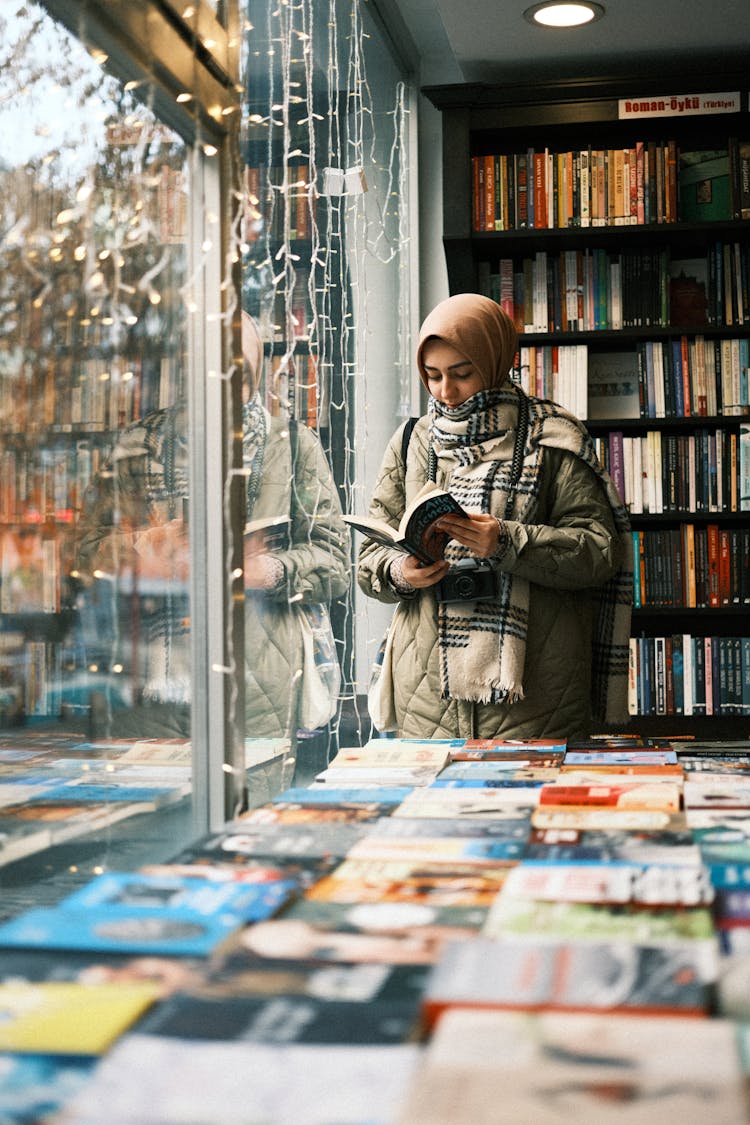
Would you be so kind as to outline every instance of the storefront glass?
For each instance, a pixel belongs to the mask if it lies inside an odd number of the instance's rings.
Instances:
[[[38,874],[59,872],[74,853],[81,876],[110,863],[109,846],[146,842],[156,822],[172,824],[176,836],[190,825],[191,747],[190,575],[186,384],[188,337],[190,151],[182,138],[151,111],[146,84],[121,81],[107,72],[105,53],[88,49],[37,5],[6,2],[0,5],[0,133],[4,139],[0,161],[0,766],[0,877],[9,888],[24,875],[5,866],[24,856],[29,875],[39,854],[47,857]],[[3,892],[3,910],[13,910],[13,897]]]
[[[294,764],[285,772],[308,781],[340,747],[367,739],[371,724],[362,704],[374,642],[384,627],[383,616],[358,603],[353,566],[357,543],[351,545],[337,517],[338,505],[348,512],[364,506],[386,442],[400,420],[413,411],[408,356],[412,312],[409,206],[410,91],[367,7],[347,0],[310,0],[279,6],[248,0],[243,40],[241,152],[244,208],[238,231],[242,261],[242,306],[263,351],[257,381],[259,405],[271,415],[271,434],[285,434],[304,462],[307,448],[317,444],[325,456],[316,471],[316,496],[304,474],[292,483],[292,537],[276,553],[285,570],[280,586],[256,613],[259,598],[251,594],[248,631],[253,653],[266,653],[284,667],[283,688],[270,723],[263,711],[273,693],[257,662],[246,678],[246,734],[251,737],[272,733],[287,738]],[[295,621],[321,603],[331,618],[333,638],[318,694],[324,697],[332,682],[339,688],[328,715],[306,716],[304,703],[311,676]],[[287,511],[288,493],[281,487],[284,470],[264,469],[267,491],[276,490],[275,512]],[[282,641],[281,650],[264,647],[264,633]]]

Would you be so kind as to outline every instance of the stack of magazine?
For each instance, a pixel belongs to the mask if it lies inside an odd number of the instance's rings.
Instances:
[[[382,739],[340,752],[309,788],[292,788],[183,848],[170,861],[129,872],[105,872],[55,906],[31,909],[0,926],[0,992],[6,1017],[0,1037],[7,1064],[0,1105],[9,1121],[54,1113],[74,1125],[108,1124],[231,1125],[250,1120],[279,1125],[503,1125],[511,1123],[745,1121],[750,998],[750,742],[652,741],[624,734],[580,742]]]

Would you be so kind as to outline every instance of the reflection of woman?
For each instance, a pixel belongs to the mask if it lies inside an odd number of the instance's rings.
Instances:
[[[408,737],[531,738],[588,736],[593,714],[599,723],[627,721],[627,657],[632,596],[631,547],[627,514],[607,475],[602,471],[584,425],[557,404],[523,395],[508,379],[517,344],[514,325],[495,301],[475,294],[459,294],[440,303],[423,323],[417,353],[419,373],[430,394],[428,416],[417,421],[404,465],[400,429],[388,444],[369,512],[395,526],[427,476],[430,448],[436,458],[436,482],[453,494],[470,517],[444,517],[440,524],[453,540],[445,552],[450,563],[485,563],[479,587],[483,600],[437,601],[436,588],[449,569],[446,561],[427,566],[367,539],[360,549],[358,579],[363,591],[383,602],[398,603],[379,683],[375,724]],[[523,445],[515,448],[522,405],[528,405],[528,427]],[[521,469],[516,488],[511,491],[511,467]]]
[[[243,463],[247,481],[246,520],[289,515],[290,533],[282,549],[270,553],[256,535],[246,537],[245,562],[245,734],[249,737],[295,737],[298,726],[302,660],[302,643],[297,606],[307,603],[327,603],[346,592],[349,571],[348,536],[332,474],[316,434],[299,424],[291,435],[287,418],[271,417],[260,401],[258,387],[263,357],[262,345],[251,317],[243,313],[244,394],[243,413]],[[93,484],[79,526],[79,570],[85,578],[98,568],[116,575],[122,569],[121,558],[148,559],[150,573],[161,558],[171,604],[178,605],[178,616],[162,613],[161,628],[150,631],[144,653],[144,699],[150,709],[132,714],[130,727],[117,727],[123,733],[144,735],[189,734],[189,609],[184,581],[187,555],[186,527],[182,518],[188,493],[187,416],[183,403],[140,420],[121,435],[110,466]]]
[[[271,417],[260,401],[258,383],[262,360],[262,345],[251,317],[243,312],[243,349],[246,377],[246,400],[243,406],[243,461],[247,476],[247,520],[288,514],[292,520],[288,546],[273,553],[258,553],[255,542],[246,544],[245,569],[246,592],[246,735],[293,737],[299,725],[302,643],[297,605],[329,602],[345,593],[349,575],[348,532],[341,518],[340,501],[326,457],[315,434],[300,424],[291,429],[286,418]]]

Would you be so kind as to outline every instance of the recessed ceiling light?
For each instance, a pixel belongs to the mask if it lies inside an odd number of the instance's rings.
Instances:
[[[550,2],[536,4],[526,10],[523,16],[530,22],[549,27],[562,28],[579,26],[600,19],[604,14],[604,9],[600,4],[579,0],[572,2],[565,0],[550,0]]]

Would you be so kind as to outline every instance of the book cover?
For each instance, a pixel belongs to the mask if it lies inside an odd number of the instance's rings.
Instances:
[[[715,941],[689,940],[662,945],[648,945],[635,942],[554,942],[541,940],[489,939],[480,936],[473,941],[449,943],[427,980],[423,1004],[425,1019],[431,1029],[442,1012],[455,1007],[599,1011],[636,1013],[708,1016],[717,969],[718,953]]]
[[[446,1011],[433,1032],[395,1125],[515,1125],[519,1122],[549,1125],[572,1120],[578,1125],[601,1125],[617,1121],[624,1125],[676,1125],[707,1120],[729,1124],[744,1120],[744,1077],[736,1037],[736,1025],[729,1019],[702,1020],[673,1014],[668,1020],[655,1020],[639,1014],[487,1011],[474,1008]]]
[[[202,878],[154,877],[135,873],[115,873],[99,876],[54,907],[33,908],[0,926],[0,947],[83,949],[128,953],[207,954],[230,933],[245,923],[273,915],[298,889],[292,880],[260,884],[221,882]]]
[[[347,766],[340,768],[329,767],[316,774],[314,780],[314,787],[332,787],[339,790],[355,782],[360,789],[378,789],[410,788],[427,786],[436,778],[439,767],[426,765],[369,767],[364,765],[356,767]]]
[[[68,1103],[90,1082],[99,1059],[96,1055],[74,1056],[38,1053],[28,1054],[17,1054],[7,1053],[2,1057],[2,1104],[8,1122],[40,1122],[66,1110]]]
[[[321,879],[305,896],[308,901],[349,902],[416,902],[434,906],[489,907],[503,886],[509,867],[503,863],[475,864],[470,857],[462,862],[461,856],[455,860],[416,856],[399,851],[394,858],[372,858],[365,850],[361,857],[353,855],[346,859],[327,877]]]
[[[524,755],[516,754],[503,757],[487,758],[470,758],[463,760],[451,758],[450,763],[440,771],[439,779],[454,777],[502,779],[506,775],[512,776],[518,772],[526,770],[541,771],[550,776],[558,776],[564,756],[554,757],[543,755],[529,757]]]
[[[286,857],[292,859],[308,859],[346,855],[354,842],[368,830],[367,822],[355,823],[325,823],[275,825],[249,824],[240,819],[235,819],[226,825],[216,849],[218,853],[240,852],[246,855],[264,857]]]
[[[562,768],[558,776],[563,785],[586,786],[605,784],[609,786],[629,785],[633,783],[644,784],[669,782],[679,784],[683,781],[683,769],[680,765],[666,766],[576,766],[572,765]]]
[[[565,771],[570,767],[592,767],[598,765],[609,767],[639,767],[668,766],[677,764],[677,752],[673,749],[652,750],[643,748],[630,750],[621,748],[599,749],[593,747],[588,750],[569,749],[566,753],[563,765]]]
[[[252,519],[244,524],[244,536],[252,539],[254,547],[258,552],[271,553],[288,549],[291,541],[291,518],[286,515],[281,515]]]
[[[303,888],[310,885],[329,871],[338,863],[340,857],[329,853],[316,856],[305,856],[281,854],[267,855],[256,851],[256,838],[237,833],[218,832],[210,834],[181,850],[174,860],[176,864],[194,868],[208,878],[216,877],[216,872],[231,879],[234,873],[259,883],[282,880],[293,880]]]
[[[643,782],[635,780],[631,783],[613,784],[602,783],[586,785],[567,784],[562,778],[559,783],[546,784],[541,787],[539,798],[539,807],[554,806],[604,807],[627,810],[660,810],[666,812],[679,812],[681,805],[681,786],[673,782]]]
[[[451,750],[449,757],[452,762],[461,762],[523,761],[540,766],[554,766],[562,761],[566,748],[566,742],[542,741],[519,743],[488,739],[465,740],[464,745]]]
[[[729,155],[726,149],[717,149],[684,151],[679,154],[679,184],[680,220],[689,223],[727,220],[731,218],[729,179]]]
[[[591,420],[602,419],[611,420],[640,417],[639,380],[639,359],[636,351],[602,352],[591,349],[588,358],[588,397],[587,418]]]
[[[383,805],[377,802],[346,802],[310,804],[274,801],[242,815],[243,822],[249,825],[332,823],[348,823],[371,822],[390,811],[392,806]]]
[[[235,1041],[281,1045],[296,1043],[321,1044],[397,1044],[417,1039],[420,1022],[419,998],[405,992],[382,999],[374,986],[367,990],[355,980],[354,987],[362,996],[346,994],[346,980],[342,977],[338,991],[324,976],[334,974],[330,968],[317,967],[318,979],[312,980],[308,991],[296,995],[285,992],[287,973],[267,974],[281,986],[281,991],[252,994],[242,980],[229,980],[223,987],[214,982],[201,994],[183,994],[169,998],[141,1022],[138,1029],[142,1034],[159,1035],[189,1041]],[[389,968],[396,971],[404,966],[360,965],[349,967],[359,971],[378,970],[382,973]]]
[[[370,806],[374,803],[381,807],[384,816],[401,802],[412,790],[412,786],[391,788],[383,787],[374,795],[370,789],[360,790],[356,784],[356,774],[350,778],[351,784],[339,789],[332,787],[293,787],[282,791],[272,798],[272,802],[289,803],[310,806],[341,803],[357,805],[361,803]]]
[[[554,780],[559,774],[559,766],[539,766],[526,762],[522,759],[517,766],[513,762],[503,761],[488,762],[484,764],[479,762],[457,762],[441,771],[432,786],[439,786],[458,784],[468,784],[472,786],[514,784],[539,784]]]
[[[16,529],[5,529],[0,536],[0,612],[7,614],[25,614],[54,613],[59,610],[59,577],[57,559],[57,540],[44,538],[37,526],[23,526]]]
[[[461,744],[463,740],[415,740],[396,738],[371,740],[361,747],[348,747],[340,749],[328,763],[330,769],[368,767],[372,768],[387,767],[427,766],[439,770],[449,761],[451,747],[456,744]]]
[[[700,865],[693,866],[636,864],[623,862],[557,863],[532,862],[528,860],[511,868],[501,893],[512,898],[541,899],[557,902],[582,902],[606,904],[640,903],[651,906],[688,906],[709,905],[713,900],[713,889],[707,869]]]
[[[684,783],[684,803],[686,809],[699,808],[729,809],[744,808],[750,810],[750,783],[744,782],[739,778],[727,777],[724,782],[709,782],[700,779],[700,775],[695,775],[699,778],[695,781],[690,776]]]
[[[394,837],[367,835],[356,842],[348,854],[353,858],[392,859],[407,858],[435,863],[444,862],[466,862],[479,866],[516,861],[520,858],[523,846],[520,840],[496,837],[484,840],[475,837],[451,836],[442,835],[433,837]]]
[[[682,831],[685,826],[685,816],[684,812],[674,813],[651,809],[621,809],[609,807],[572,807],[546,806],[533,809],[531,816],[532,827],[540,829],[613,830],[629,831],[634,830],[656,830]]]
[[[441,518],[448,515],[466,517],[467,513],[450,494],[433,482],[428,481],[407,507],[397,529],[376,517],[344,514],[344,521],[367,537],[381,544],[413,555],[424,563],[429,564],[443,559],[450,536],[435,525]]]
[[[690,830],[680,831],[654,830],[548,829],[533,828],[523,852],[524,859],[550,863],[586,861],[606,862],[621,862],[635,864],[675,864],[692,866],[701,864],[701,851]]]
[[[686,941],[715,941],[712,911],[705,907],[650,907],[639,904],[611,905],[515,898],[501,894],[490,907],[482,932],[485,937],[538,941],[544,939],[551,941],[636,943],[657,946]]]
[[[486,917],[486,907],[439,906],[411,902],[333,903],[301,899],[280,917],[258,922],[245,928],[234,942],[236,961],[242,949],[248,955],[287,959],[311,958],[325,963],[358,962],[397,964],[433,964],[440,958],[447,943],[454,940],[464,941],[475,939]]]
[[[228,1125],[244,1122],[288,1122],[297,1125],[319,1125],[336,1122],[393,1122],[420,1059],[417,1044],[268,1044],[237,1041],[202,1041],[132,1033],[120,1040],[102,1060],[91,1081],[83,1085],[66,1109],[79,1124],[102,1122],[102,1107],[116,1107],[120,1121],[156,1121],[171,1125],[181,1120]]]
[[[544,771],[548,776],[534,776],[534,771],[530,769],[526,771],[521,770],[515,771],[516,777],[507,772],[502,778],[474,778],[468,777],[444,779],[438,778],[431,783],[431,788],[438,789],[448,788],[453,789],[514,788],[525,788],[540,787],[556,776],[556,771]]]
[[[530,814],[538,803],[539,789],[526,787],[517,788],[465,790],[453,789],[435,789],[430,786],[412,791],[391,814],[393,818],[408,817],[459,817],[516,820]]]
[[[0,1050],[7,1052],[30,1052],[43,1054],[101,1055],[159,999],[159,988],[153,983],[108,983],[92,984],[69,981],[6,981],[0,984],[0,1006],[3,1016],[0,1032]]]
[[[372,824],[367,836],[397,837],[404,839],[415,837],[471,837],[525,840],[529,831],[530,817],[530,809],[523,807],[517,817],[499,819],[458,817],[384,817]]]

